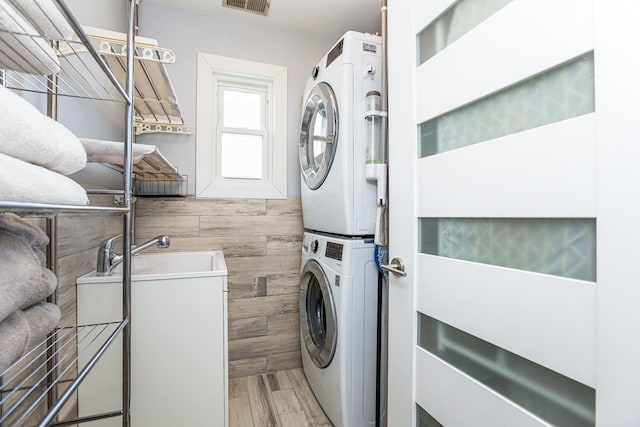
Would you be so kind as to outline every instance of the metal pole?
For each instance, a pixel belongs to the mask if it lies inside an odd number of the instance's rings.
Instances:
[[[123,183],[125,208],[130,209],[125,215],[123,231],[123,317],[129,320],[123,332],[123,417],[122,421],[123,427],[130,427],[131,389],[131,277],[132,213],[131,195],[132,191],[132,154],[134,107],[133,103],[134,95],[134,49],[135,27],[137,7],[135,0],[128,0],[128,6],[127,57],[126,55],[127,68],[126,91],[128,98],[125,121],[125,147]]]
[[[46,218],[46,233],[49,239],[49,243],[46,252],[46,267],[58,276],[57,271],[57,240],[58,218],[57,214]],[[58,96],[57,92],[58,82],[58,75],[51,75],[48,80],[47,95],[47,115],[54,120],[58,121]],[[47,384],[51,384],[55,382],[57,377],[57,367],[55,354],[57,354],[57,344],[54,334],[49,334],[47,341]],[[51,410],[53,406],[58,400],[58,388],[55,386],[50,388],[47,394],[47,409]],[[54,292],[47,299],[47,301],[57,305],[59,297],[59,286],[56,286]]]

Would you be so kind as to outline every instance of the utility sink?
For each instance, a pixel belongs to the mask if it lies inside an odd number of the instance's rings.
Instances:
[[[190,252],[175,252],[141,253],[132,257],[132,282],[163,279],[205,277],[210,276],[227,276],[227,269],[222,251],[192,251]],[[76,279],[78,284],[99,283],[108,283],[122,280],[122,264],[119,264],[111,276],[98,276],[95,270]]]

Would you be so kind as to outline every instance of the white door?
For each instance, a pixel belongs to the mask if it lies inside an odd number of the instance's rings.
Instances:
[[[636,124],[640,115],[640,4],[635,0],[389,0],[390,222],[390,258],[402,258],[408,275],[403,277],[390,276],[388,426],[640,426],[640,285],[635,267],[640,256],[637,241],[640,236],[640,139]]]

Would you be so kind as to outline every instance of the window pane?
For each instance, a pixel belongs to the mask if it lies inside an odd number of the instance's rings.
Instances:
[[[418,345],[491,389],[553,425],[562,426],[595,426],[595,390],[589,387],[513,353],[421,313],[418,313]]]
[[[418,126],[420,158],[451,150],[575,117],[595,111],[594,66],[593,53],[551,70],[540,75],[427,121]]]
[[[420,218],[420,227],[419,250],[422,253],[475,262],[595,282],[596,278],[596,219],[493,218]]]
[[[250,92],[222,89],[223,103],[223,114],[222,127],[246,129],[260,130],[262,125],[262,97],[260,93],[256,92]]]
[[[263,136],[236,134],[226,133],[222,133],[221,172],[221,177],[229,178],[262,179],[263,175],[262,167],[263,163]]]
[[[423,63],[466,33],[481,23],[513,0],[461,0],[456,3],[449,9],[418,34],[418,65]]]

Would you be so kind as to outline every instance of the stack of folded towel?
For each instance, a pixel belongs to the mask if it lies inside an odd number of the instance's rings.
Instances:
[[[78,138],[65,127],[43,114],[30,103],[12,91],[0,86],[0,184],[0,200],[26,202],[78,205],[85,205],[89,203],[85,190],[74,181],[64,176],[78,171],[86,166],[86,153]]]
[[[41,301],[53,293],[57,285],[56,275],[44,267],[44,250],[49,241],[46,234],[17,215],[10,213],[0,214],[0,375],[31,346],[40,342],[57,326],[61,316],[60,309],[55,305]]]

